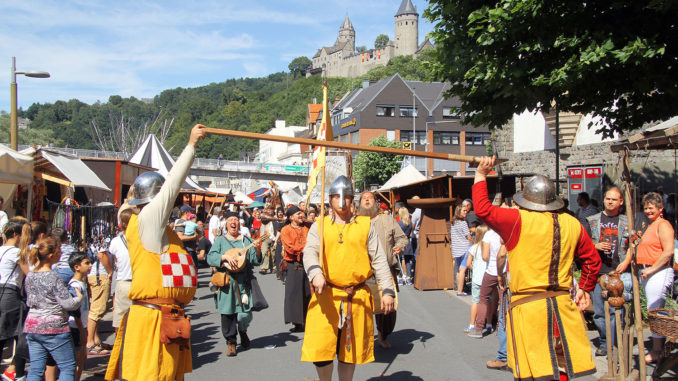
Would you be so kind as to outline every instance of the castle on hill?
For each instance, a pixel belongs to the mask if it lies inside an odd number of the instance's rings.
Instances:
[[[313,56],[311,69],[308,74],[320,73],[324,65],[327,76],[342,77],[356,77],[364,74],[375,67],[386,65],[391,58],[399,56],[417,56],[422,49],[433,46],[427,39],[419,45],[418,40],[418,23],[419,15],[411,0],[403,0],[394,18],[395,30],[394,41],[389,40],[385,47],[378,49],[373,49],[363,52],[356,52],[355,43],[355,30],[347,15],[339,30],[337,39],[332,46],[320,48],[317,53]]]

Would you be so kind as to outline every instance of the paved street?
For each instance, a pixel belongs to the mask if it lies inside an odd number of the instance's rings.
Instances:
[[[390,338],[393,348],[386,351],[375,345],[376,362],[357,367],[354,380],[512,380],[510,372],[486,370],[485,362],[495,357],[498,340],[494,334],[481,340],[469,338],[462,331],[469,318],[470,297],[459,298],[449,291],[419,291],[410,286],[401,287],[400,300],[396,330]],[[250,350],[239,352],[236,358],[225,357],[226,344],[220,329],[220,317],[216,312],[211,293],[206,286],[209,280],[209,269],[200,269],[199,274],[200,287],[193,302],[188,309],[192,318],[193,338],[194,372],[187,375],[186,380],[218,380],[224,378],[246,380],[313,380],[317,378],[313,364],[300,362],[303,333],[289,333],[290,325],[283,325],[283,285],[272,275],[256,275],[271,307],[267,310],[256,313],[248,332],[252,342]],[[103,369],[108,356],[88,359],[88,370],[84,380],[102,380]],[[577,380],[594,380],[606,372],[605,358],[601,357],[595,359],[600,373]],[[596,337],[597,333],[589,331],[589,337]],[[113,342],[110,335],[106,342]]]

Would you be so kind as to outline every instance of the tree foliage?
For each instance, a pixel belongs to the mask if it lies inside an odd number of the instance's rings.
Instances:
[[[433,69],[435,79],[453,83],[447,95],[457,95],[461,100],[465,123],[498,127],[506,123],[514,113],[538,109],[548,112],[556,101],[559,110],[586,114],[592,112],[602,117],[610,127],[598,126],[605,134],[636,128],[647,122],[664,119],[674,115],[678,96],[678,35],[674,16],[678,13],[678,3],[670,0],[608,0],[581,2],[565,2],[541,0],[432,0],[423,15],[436,25],[431,35],[437,47]]]
[[[385,48],[389,41],[389,36],[385,34],[381,34],[376,37],[374,45],[375,49],[380,49]]]
[[[291,73],[295,77],[300,76],[304,76],[308,67],[311,66],[312,62],[308,57],[304,56],[300,56],[292,60],[288,67]]]
[[[366,46],[362,45],[361,46],[357,46],[356,48],[356,52],[359,53],[367,52],[367,50],[368,50]]]
[[[373,152],[361,151],[357,156],[354,162],[353,169],[354,176],[357,184],[362,184],[365,189],[371,184],[377,184],[382,185],[391,177],[400,170],[401,163],[403,159],[403,155],[392,155]],[[398,144],[390,141],[383,135],[371,140],[369,144],[371,146],[389,147],[394,148],[399,148]]]

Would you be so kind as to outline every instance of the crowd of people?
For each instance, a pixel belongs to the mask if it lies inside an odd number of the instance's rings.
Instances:
[[[110,356],[105,379],[148,380],[181,380],[192,368],[190,321],[184,312],[197,290],[198,269],[211,272],[210,286],[229,358],[250,347],[249,328],[255,313],[269,307],[256,275],[272,274],[285,286],[282,323],[291,325],[290,331],[305,334],[300,359],[313,363],[321,381],[331,380],[336,358],[339,380],[352,380],[356,365],[374,361],[374,342],[387,351],[392,345],[388,339],[395,331],[399,289],[414,284],[422,213],[403,204],[388,205],[369,190],[356,195],[350,180],[340,175],[329,188],[329,205],[285,204],[271,197],[262,209],[230,205],[197,211],[190,205],[174,205],[192,162],[196,146],[206,134],[199,124],[191,132],[189,142],[166,178],[151,171],[138,176],[118,214],[119,233],[104,245],[75,248],[66,230],[39,222],[0,214],[3,237],[0,260],[0,349],[13,348],[12,364],[1,373],[4,380],[80,380],[88,356]],[[476,171],[472,197],[454,206],[449,232],[456,296],[471,299],[469,324],[460,328],[471,338],[482,339],[496,331],[498,338],[497,356],[486,363],[489,369],[512,370],[515,379],[567,379],[594,372],[595,368],[580,312],[593,305],[593,320],[600,336],[594,356],[605,356],[615,337],[607,337],[599,276],[613,272],[630,279],[630,245],[637,244],[637,261],[648,309],[663,307],[673,283],[675,231],[665,217],[665,197],[652,191],[642,198],[643,213],[634,221],[636,229],[630,232],[621,189],[611,186],[604,192],[602,212],[596,208],[586,193],[579,196],[577,212],[568,212],[552,181],[538,175],[527,180],[523,191],[512,198],[513,204],[494,205],[489,201],[485,178],[495,163],[492,158],[484,158]],[[112,318],[116,344],[106,345],[99,335],[111,293],[114,297]],[[655,335],[645,360],[654,363],[660,358],[665,338]]]

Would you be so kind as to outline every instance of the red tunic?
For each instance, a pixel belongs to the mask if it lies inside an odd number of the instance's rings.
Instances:
[[[296,228],[291,225],[285,225],[280,232],[280,239],[284,249],[283,258],[289,262],[301,262],[303,254],[303,250],[305,246],[309,228],[305,226],[303,226]]]
[[[472,196],[476,215],[492,229],[498,233],[500,237],[504,240],[507,250],[512,250],[517,245],[521,230],[521,220],[519,210],[510,208],[502,208],[492,205],[489,199],[486,182],[482,181],[473,185]],[[592,292],[595,287],[601,263],[600,257],[592,241],[582,225],[574,261],[583,269],[579,283],[579,288],[588,292]]]

